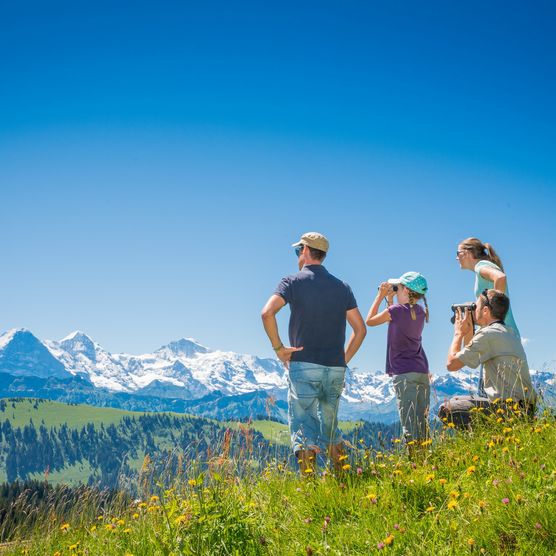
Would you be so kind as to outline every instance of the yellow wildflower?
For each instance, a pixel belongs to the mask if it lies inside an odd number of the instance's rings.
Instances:
[[[394,536],[392,535],[390,535],[383,540],[384,544],[389,546],[390,544],[391,546],[394,541]]]
[[[439,479],[440,486],[441,485],[445,485],[447,482],[447,480],[443,478]]]
[[[428,483],[432,481],[434,479],[435,475],[431,473],[432,474],[428,474],[425,478],[426,482]]]
[[[475,543],[474,539],[473,538],[469,538],[467,539],[467,543],[469,546],[473,546]]]
[[[348,459],[348,455],[344,454],[342,455],[338,458],[338,461],[343,461],[347,459]]]
[[[98,526],[94,525],[90,527],[90,532],[92,532],[96,531],[97,527]]]
[[[426,512],[429,513],[433,512],[435,510],[435,506],[432,505],[426,508]]]
[[[313,473],[313,469],[308,467],[303,471],[308,474]]]
[[[480,458],[478,457],[480,456],[477,455],[473,456],[472,460],[474,463],[478,462]]]
[[[69,523],[64,523],[60,528],[61,531],[63,532],[67,532],[70,528],[70,527]]]
[[[454,499],[457,499],[460,495],[460,493],[458,491],[454,490],[450,492],[450,496]]]
[[[472,465],[467,468],[467,474],[469,475],[473,474],[476,470],[476,466]]]
[[[127,534],[131,532],[131,528],[127,528],[123,530],[123,533]]]
[[[159,496],[155,495],[154,495],[150,497],[150,501],[154,503],[154,502],[158,502],[159,500]]]
[[[138,513],[134,513],[132,517],[134,518],[132,519],[137,519],[139,518],[139,514]]]
[[[342,470],[346,471],[350,469],[351,467],[351,465],[350,464],[346,464],[342,466]]]
[[[506,402],[506,403],[510,404],[513,403],[513,399],[510,397],[505,400]]]
[[[447,505],[448,509],[452,510],[455,509],[458,505],[457,501],[455,500],[450,500]]]

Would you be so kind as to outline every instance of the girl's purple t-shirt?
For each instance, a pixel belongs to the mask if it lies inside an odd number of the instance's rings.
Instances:
[[[413,306],[415,312],[416,320],[412,320],[410,305],[393,304],[388,308],[391,318],[388,328],[387,345],[386,372],[390,375],[397,375],[409,372],[416,372],[429,373],[427,358],[422,346],[422,333],[425,322],[425,311],[422,306],[417,304]]]

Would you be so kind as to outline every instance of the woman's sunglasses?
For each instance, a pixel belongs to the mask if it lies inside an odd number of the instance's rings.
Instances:
[[[490,309],[492,309],[488,296],[488,289],[484,289],[481,293],[481,296],[484,297],[485,302],[485,306],[489,308]]]

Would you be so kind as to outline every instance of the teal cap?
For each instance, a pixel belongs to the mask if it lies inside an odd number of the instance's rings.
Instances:
[[[405,286],[415,292],[419,294],[426,294],[428,287],[427,282],[424,276],[416,271],[410,271],[405,273],[399,278],[393,279],[389,279],[387,283],[394,284],[401,284]]]

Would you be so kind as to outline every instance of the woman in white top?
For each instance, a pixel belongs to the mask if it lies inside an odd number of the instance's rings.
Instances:
[[[494,289],[506,294],[510,298],[507,283],[507,278],[501,261],[492,246],[488,243],[483,243],[477,238],[471,237],[459,243],[457,250],[457,260],[459,261],[461,269],[471,270],[476,274],[474,294],[476,299],[485,289]],[[506,327],[513,329],[519,337],[520,334],[514,319],[510,303],[510,307],[505,319],[505,323]]]

